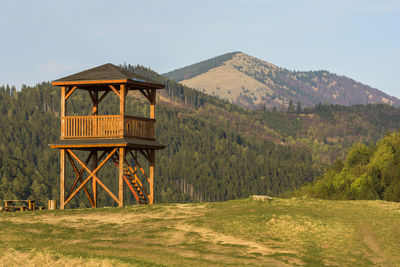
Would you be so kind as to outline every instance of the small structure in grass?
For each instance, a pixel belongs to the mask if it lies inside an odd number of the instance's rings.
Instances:
[[[260,201],[265,202],[267,203],[273,199],[272,197],[264,195],[252,195],[251,198],[253,201]]]

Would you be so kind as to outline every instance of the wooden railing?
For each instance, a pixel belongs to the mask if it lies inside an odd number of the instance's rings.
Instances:
[[[120,115],[100,115],[98,116],[68,116],[61,118],[62,129],[61,134],[61,139],[75,139],[98,138],[122,138],[126,137],[148,139],[155,139],[155,127],[154,122],[156,120],[137,117],[125,116],[124,123],[122,123]],[[124,131],[121,129],[123,124],[125,127]]]
[[[126,137],[130,137],[146,139],[155,139],[155,120],[153,119],[129,116],[125,116],[125,129],[124,129]]]

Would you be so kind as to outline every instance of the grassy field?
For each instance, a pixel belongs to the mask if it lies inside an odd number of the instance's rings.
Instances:
[[[132,206],[124,208],[108,208],[73,210],[0,213],[0,266],[45,266],[136,266],[219,266],[223,265],[242,266],[360,266],[400,266],[400,204],[381,201],[333,201],[310,199],[275,199],[268,204],[245,199],[218,203],[180,204],[159,204],[152,206]]]

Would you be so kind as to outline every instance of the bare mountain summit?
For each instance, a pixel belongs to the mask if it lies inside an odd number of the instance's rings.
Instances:
[[[240,52],[233,52],[210,59],[164,74],[164,76],[179,82],[185,85],[240,105],[249,108],[260,108],[264,105],[268,108],[275,107],[286,108],[291,100],[294,104],[300,102],[302,106],[313,106],[319,103],[328,103],[344,105],[383,103],[399,106],[400,100],[383,92],[344,76],[340,76],[326,71],[292,71],[279,67],[267,62]]]

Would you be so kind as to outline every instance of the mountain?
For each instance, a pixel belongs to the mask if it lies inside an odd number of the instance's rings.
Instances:
[[[323,169],[339,157],[344,157],[351,146],[357,142],[373,144],[387,133],[400,129],[400,109],[384,104],[350,106],[322,105],[290,112],[271,110],[249,110],[211,96],[170,80],[142,66],[123,66],[145,77],[166,84],[166,89],[159,91],[156,110],[157,126],[157,139],[169,147],[157,153],[155,188],[156,186],[156,202],[220,201],[246,197],[252,194],[267,194],[275,196],[300,187],[306,182],[311,182],[323,173]],[[47,199],[58,199],[59,163],[59,152],[47,146],[59,137],[60,90],[45,82],[31,87],[23,87],[19,92],[9,87],[0,86],[0,185],[0,199],[35,199],[40,203],[46,203]],[[83,92],[76,92],[68,101],[68,108],[72,115],[90,110],[91,99]],[[129,93],[126,105],[127,113],[138,116],[148,115],[148,104],[144,99]],[[117,99],[111,94],[102,103],[99,114],[115,114],[119,111]],[[105,169],[102,178],[114,191],[115,179],[114,168]],[[85,207],[87,203],[84,195],[80,196],[71,203],[73,207]],[[114,204],[100,191],[98,204],[107,206]]]
[[[163,74],[166,77],[201,91],[247,108],[258,109],[265,107],[287,108],[290,102],[299,103],[304,107],[314,106],[319,103],[325,103],[347,105],[383,103],[396,106],[400,106],[400,100],[376,89],[353,80],[347,77],[334,74],[327,71],[290,71],[267,62],[240,52],[232,52]]]

